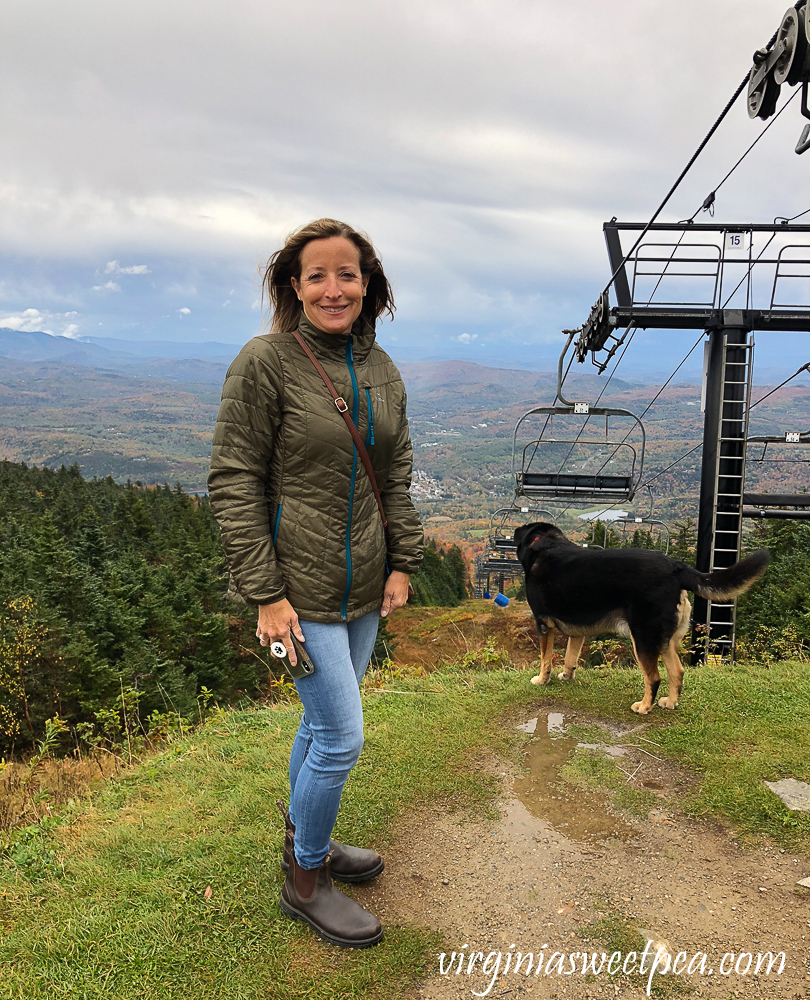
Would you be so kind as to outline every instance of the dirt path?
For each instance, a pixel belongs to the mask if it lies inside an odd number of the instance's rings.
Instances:
[[[616,816],[600,795],[559,787],[557,771],[571,750],[571,740],[557,740],[560,718],[541,713],[527,753],[531,775],[525,777],[501,768],[503,788],[499,820],[476,821],[445,811],[413,817],[386,855],[386,871],[376,884],[363,891],[362,901],[386,922],[441,930],[448,947],[442,974],[438,955],[433,973],[416,995],[424,1000],[452,1000],[479,995],[498,998],[631,998],[644,996],[650,968],[634,981],[607,973],[607,960],[599,976],[582,974],[582,955],[569,961],[568,954],[605,950],[594,940],[583,940],[582,930],[600,920],[608,958],[618,946],[623,952],[617,963],[638,961],[627,954],[634,945],[614,937],[628,921],[672,955],[685,952],[678,969],[692,963],[693,973],[654,979],[667,996],[678,989],[718,1000],[736,996],[774,1000],[810,997],[810,891],[795,887],[798,879],[810,876],[810,859],[767,847],[741,849],[727,830],[680,816],[672,804],[683,779],[674,769],[637,751],[626,751],[619,764],[640,784],[657,794],[661,804],[644,820]],[[758,954],[785,952],[784,970],[781,974],[754,974]],[[483,953],[468,972],[471,952]],[[749,975],[736,974],[748,964],[753,955]],[[525,956],[516,973],[517,952]]]

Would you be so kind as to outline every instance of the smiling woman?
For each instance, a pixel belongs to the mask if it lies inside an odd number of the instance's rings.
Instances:
[[[361,273],[359,249],[345,237],[333,237],[325,239],[314,240],[307,244],[301,254],[300,279],[292,278],[291,283],[301,303],[306,318],[317,327],[327,333],[348,334],[356,320],[360,315],[369,277]]]
[[[363,745],[363,718],[359,687],[373,648],[379,619],[407,602],[409,578],[422,560],[423,532],[410,496],[412,456],[402,379],[390,358],[375,342],[376,319],[394,309],[390,287],[371,242],[342,222],[323,218],[294,233],[268,263],[263,285],[273,308],[272,332],[248,342],[228,370],[215,434],[209,490],[236,588],[245,600],[258,606],[258,639],[272,654],[297,666],[294,639],[305,643],[306,658],[315,669],[294,679],[305,710],[290,759],[290,805],[282,866],[287,870],[280,908],[331,942],[348,947],[366,947],[382,939],[378,919],[332,887],[332,878],[360,883],[382,872],[383,860],[375,851],[342,845],[330,839],[345,782]]]
[[[331,270],[331,280],[336,281],[347,296],[358,289],[352,282],[360,278],[362,285],[361,307],[353,314],[352,322],[361,315],[373,325],[383,314],[392,317],[395,309],[392,292],[374,248],[369,240],[346,224],[333,219],[319,219],[307,225],[290,236],[283,247],[270,258],[264,276],[263,287],[273,309],[272,329],[277,332],[288,331],[297,327],[302,312],[317,327],[315,303],[322,298],[326,303],[337,287],[325,288],[326,279]],[[324,327],[325,332],[346,332],[352,327],[350,322],[342,331]]]

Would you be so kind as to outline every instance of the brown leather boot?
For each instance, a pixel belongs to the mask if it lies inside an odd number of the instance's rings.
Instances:
[[[330,852],[332,856],[331,869],[331,878],[347,883],[357,883],[369,880],[380,874],[384,868],[384,861],[376,851],[345,845],[330,839]],[[295,826],[291,823],[288,811],[281,800],[276,801],[285,821],[285,839],[281,866],[284,871],[288,871],[294,852],[294,844]]]
[[[319,868],[307,870],[300,867],[293,856],[281,891],[280,902],[282,911],[290,917],[304,921],[321,937],[338,946],[348,948],[365,948],[376,944],[384,937],[380,920],[334,887],[330,873],[331,853]]]

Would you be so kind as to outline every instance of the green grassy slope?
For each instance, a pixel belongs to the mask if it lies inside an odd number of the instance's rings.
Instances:
[[[0,865],[0,998],[35,1000],[122,998],[316,998],[405,996],[435,959],[438,941],[418,927],[388,927],[383,945],[368,952],[346,952],[315,942],[309,930],[282,917],[278,905],[282,824],[273,802],[285,795],[287,755],[299,714],[295,705],[216,714],[202,728],[144,764],[126,779],[113,783],[91,808],[76,808],[71,821],[58,828],[27,831],[5,847]],[[487,806],[497,783],[475,765],[480,753],[515,756],[521,737],[512,724],[549,705],[564,703],[596,718],[632,723],[639,720],[627,708],[641,687],[638,671],[583,670],[576,684],[531,687],[528,672],[476,661],[474,651],[463,665],[443,665],[425,678],[397,677],[395,690],[365,696],[367,745],[348,785],[336,836],[347,841],[384,847],[401,816],[419,802],[434,802],[438,808]],[[645,735],[660,745],[662,754],[695,772],[697,779],[685,810],[732,820],[745,833],[769,836],[798,850],[810,848],[810,815],[789,813],[761,784],[762,778],[810,778],[808,718],[810,714],[809,665],[782,662],[771,666],[689,669],[680,711],[655,711]]]

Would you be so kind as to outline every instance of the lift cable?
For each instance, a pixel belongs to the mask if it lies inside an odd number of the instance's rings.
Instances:
[[[646,487],[656,479],[670,470],[695,452],[702,448],[704,442],[701,442],[695,446],[679,458],[669,466],[652,476],[641,486]]]
[[[633,328],[620,356],[595,401],[591,406],[597,407],[616,373],[620,364],[636,333],[637,327],[633,323]],[[567,462],[580,439],[588,423],[593,415],[589,412],[585,420],[582,424],[568,452],[561,462],[557,473],[562,473],[564,465]]]
[[[670,375],[666,381],[659,389],[637,419],[641,420],[646,415],[663,392],[668,386],[689,358],[704,339],[705,332],[701,332],[700,336]],[[617,450],[628,438],[630,431],[623,440],[595,475],[600,474],[608,463],[615,455]]]
[[[635,242],[614,271],[608,283],[602,293],[608,292],[618,276],[651,227],[657,219],[711,138],[749,82],[749,75],[746,75],[724,109],[679,176],[676,181]]]
[[[720,308],[724,310],[744,282],[749,279],[754,266],[759,262],[766,251],[775,238],[777,234],[773,232],[755,259],[750,261],[746,271]],[[750,305],[751,294],[750,285],[746,295],[746,304]]]
[[[614,271],[602,294],[607,293],[644,237],[661,213],[689,171],[732,108],[743,91],[749,83],[750,77],[750,71],[740,83],[725,107],[686,165],[666,196],[631,248],[618,265]],[[764,48],[767,50],[771,49],[779,34],[778,29]]]
[[[808,209],[792,217],[783,217],[777,216],[773,222],[778,223],[788,224],[805,215],[810,213],[810,209]]]
[[[659,389],[640,415],[638,419],[641,420],[649,411],[661,394],[675,377],[680,369],[694,352],[706,335],[702,332],[700,336],[670,375],[666,381]],[[604,462],[594,475],[599,475],[616,454],[621,446],[625,443],[630,434],[629,431]],[[639,485],[636,491],[637,492],[649,485],[653,480],[663,473],[658,473],[645,482]],[[613,509],[619,501],[618,501],[605,508],[604,512]],[[570,502],[563,510],[560,516],[565,513],[571,508]],[[681,458],[689,457],[687,456],[693,452],[689,452]]]
[[[686,222],[692,222],[701,211],[709,211],[713,216],[716,194],[720,189],[741,164],[789,105],[799,94],[801,90],[797,90],[784,102],[782,107],[761,131],[747,149],[705,199],[702,204]]]
[[[656,473],[639,486],[639,490],[649,487],[651,483],[702,448],[704,443],[700,442],[664,469]],[[749,410],[755,406],[762,402],[804,371],[810,372],[810,361],[802,366],[793,374],[750,406]],[[604,509],[603,514],[619,505],[619,500]],[[698,341],[689,352],[690,355],[693,352],[700,340]],[[689,355],[687,355],[678,367],[685,363]],[[668,381],[670,381],[677,371],[676,370]],[[655,400],[654,398],[649,405],[651,406]],[[664,387],[663,387],[656,396],[660,394]],[[646,414],[649,407],[642,414]]]
[[[702,448],[702,441],[671,464],[648,479],[639,486],[639,490],[649,487],[651,483],[697,451]],[[773,389],[750,406],[748,411],[772,395],[803,372],[810,372],[810,361],[802,366],[794,373]],[[680,364],[678,368],[682,366],[703,338],[703,333],[699,339]],[[662,387],[648,406],[640,416],[644,416],[666,386]],[[618,501],[605,508],[604,513],[617,506]],[[677,372],[677,368],[669,378],[668,383]]]
[[[749,406],[749,411],[772,395],[804,371],[810,372],[810,361],[800,367],[797,371],[786,379],[781,383],[758,400]]]
[[[775,238],[777,233],[773,232],[755,259],[750,262],[745,273],[732,291],[727,297],[721,308],[725,309],[742,284],[749,278],[755,265],[759,262],[766,251]],[[785,217],[775,217],[774,224],[780,221],[788,223],[810,211],[810,208],[801,213],[791,219],[785,219]]]
[[[674,461],[671,465],[660,471],[651,477],[643,483],[639,485],[637,492],[643,489],[647,489],[651,483],[697,451],[702,448],[703,445],[701,441],[700,443]],[[605,514],[614,509],[623,501],[617,500],[600,510],[600,514]],[[570,507],[570,504],[561,512],[560,516],[567,512]],[[687,496],[680,499],[689,499]],[[669,498],[672,499],[678,499],[680,498]]]
[[[632,341],[636,331],[638,328],[636,325],[635,321],[631,321],[628,325],[623,336],[626,336],[629,331],[630,336],[625,345],[623,350],[616,363],[610,375],[596,400],[592,405],[597,406],[604,394],[607,389],[610,382],[617,372],[618,368],[622,361],[626,352]],[[684,230],[681,234],[671,252],[669,258],[662,269],[657,281],[648,298],[646,305],[649,306],[652,302],[655,295],[660,285],[663,280],[670,265],[674,260],[677,250],[684,238],[686,234]],[[572,447],[568,454],[565,458],[563,462],[567,461],[570,456],[571,452],[579,439],[581,435],[584,430],[585,424],[590,420],[590,416],[588,416],[580,429],[575,440],[572,445]],[[569,361],[568,369],[566,370],[566,374],[563,378],[561,384],[561,388],[564,382],[571,367],[571,363]],[[562,472],[562,464],[558,471]],[[615,450],[612,456],[611,454],[611,459],[615,454]],[[684,357],[684,361],[688,358],[688,354],[686,359]],[[672,375],[676,374],[678,369]],[[620,346],[617,343],[616,347]],[[646,413],[647,409],[643,412]],[[607,363],[605,364],[609,363],[609,358]],[[599,471],[602,472],[601,468]],[[625,442],[623,440],[622,444]],[[680,363],[683,364],[684,362]],[[572,357],[573,360],[573,354]],[[555,399],[556,402],[556,396]]]
[[[672,373],[664,384],[660,388],[641,414],[638,419],[642,419],[651,408],[664,390],[670,383],[675,376],[703,340],[706,333],[702,331],[700,336],[692,347]]]
[[[706,146],[730,111],[749,82],[750,74],[747,74],[736,89],[734,93],[721,113],[688,162],[663,200],[632,246],[615,269],[603,291],[603,294],[609,291],[615,280],[672,197],[679,186]],[[770,123],[765,127],[695,212],[688,221],[692,221],[701,210],[712,210],[717,192],[746,158],[766,132],[797,94],[798,90],[786,102]],[[669,384],[706,335],[702,332],[701,335],[664,384],[658,391],[642,413],[642,418],[654,404],[664,390]],[[668,467],[652,477],[638,488],[644,488],[656,479],[702,447],[701,443],[686,453]],[[601,399],[610,381],[616,373],[617,369],[623,358],[627,348],[625,347],[607,382],[600,393],[596,403]],[[652,299],[669,265],[669,261],[661,274],[650,298]],[[778,36],[778,30],[766,45],[765,49],[771,49]],[[584,424],[569,452],[569,456],[584,429]],[[797,374],[806,369],[810,371],[810,364],[801,368]],[[605,467],[611,459],[608,458],[599,471]],[[670,256],[671,261],[677,248],[677,244]],[[562,512],[566,512],[571,507],[570,502]],[[562,381],[563,383],[571,366],[569,362],[568,369]],[[606,510],[612,509],[617,503],[613,503]],[[761,257],[768,244],[759,255]],[[614,451],[614,456],[620,445]],[[629,434],[623,439],[626,441]],[[732,295],[737,291],[736,287]],[[549,419],[547,416],[546,425]],[[804,212],[799,215],[807,214]]]

